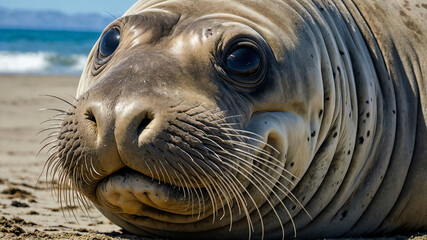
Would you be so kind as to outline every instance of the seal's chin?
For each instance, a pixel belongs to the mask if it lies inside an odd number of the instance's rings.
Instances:
[[[206,192],[203,188],[196,189],[179,187],[151,178],[129,168],[124,168],[101,180],[96,189],[96,195],[101,206],[124,218],[150,218],[156,220],[165,222],[184,223],[193,222],[210,215],[212,211],[211,205]]]

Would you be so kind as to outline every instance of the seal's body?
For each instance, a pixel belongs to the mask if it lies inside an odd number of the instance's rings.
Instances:
[[[426,5],[420,2],[382,1],[273,1],[243,0],[211,1],[156,0],[138,2],[121,17],[107,27],[90,55],[78,88],[77,99],[64,118],[55,151],[49,161],[60,173],[62,185],[69,181],[78,194],[85,196],[110,220],[129,231],[140,235],[172,238],[217,239],[276,238],[284,237],[313,238],[368,235],[407,231],[427,230],[427,132],[426,128],[427,108],[427,48]]]

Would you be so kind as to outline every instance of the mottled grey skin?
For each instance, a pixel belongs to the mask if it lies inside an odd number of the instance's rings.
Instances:
[[[347,237],[427,230],[427,81],[427,5],[418,1],[354,1],[230,0],[224,1],[154,0],[138,2],[104,31],[114,28],[119,29],[121,37],[119,48],[108,58],[99,57],[98,42],[92,50],[79,84],[76,101],[64,120],[56,151],[50,160],[73,186],[76,191],[87,198],[110,220],[129,231],[144,236],[190,239],[273,239],[298,237],[302,238]],[[253,82],[229,75],[223,60],[229,46],[238,42],[255,45],[262,58],[261,69]]]

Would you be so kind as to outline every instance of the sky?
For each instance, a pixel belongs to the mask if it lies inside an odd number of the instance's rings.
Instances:
[[[63,12],[68,14],[83,13],[97,13],[103,15],[108,14],[112,14],[116,17],[120,17],[129,7],[133,5],[137,0],[0,0],[0,7],[12,9],[35,10],[54,10]]]

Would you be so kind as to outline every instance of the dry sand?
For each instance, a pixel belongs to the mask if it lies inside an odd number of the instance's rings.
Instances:
[[[42,171],[44,162],[48,156],[46,152],[36,155],[41,146],[40,142],[45,134],[35,135],[47,125],[40,125],[41,122],[54,115],[54,112],[44,111],[38,111],[42,108],[52,108],[67,109],[66,104],[52,98],[39,96],[43,94],[51,94],[69,99],[74,96],[78,81],[78,77],[50,76],[24,76],[0,75],[0,239],[141,239],[136,236],[126,233],[101,215],[97,210],[92,208],[90,212],[90,217],[86,215],[75,205],[76,219],[66,211],[62,213],[60,205],[51,193],[49,186],[46,182],[43,175],[38,185],[36,186],[37,179]],[[387,239],[408,239],[408,237],[399,236]],[[427,235],[416,238],[420,240],[427,240]]]
[[[42,108],[52,108],[67,109],[66,104],[52,98],[39,96],[43,94],[51,94],[70,99],[74,96],[78,82],[78,77],[36,76],[4,76],[0,77],[0,239],[130,239],[137,239],[135,235],[123,235],[119,227],[111,223],[95,209],[90,210],[90,217],[86,215],[76,207],[76,218],[67,212],[62,212],[59,204],[53,196],[43,174],[38,185],[36,186],[37,179],[42,171],[44,162],[49,155],[44,151],[36,157],[37,152],[43,146],[39,143],[47,134],[35,134],[48,125],[39,124],[55,114],[51,111],[38,111]]]

